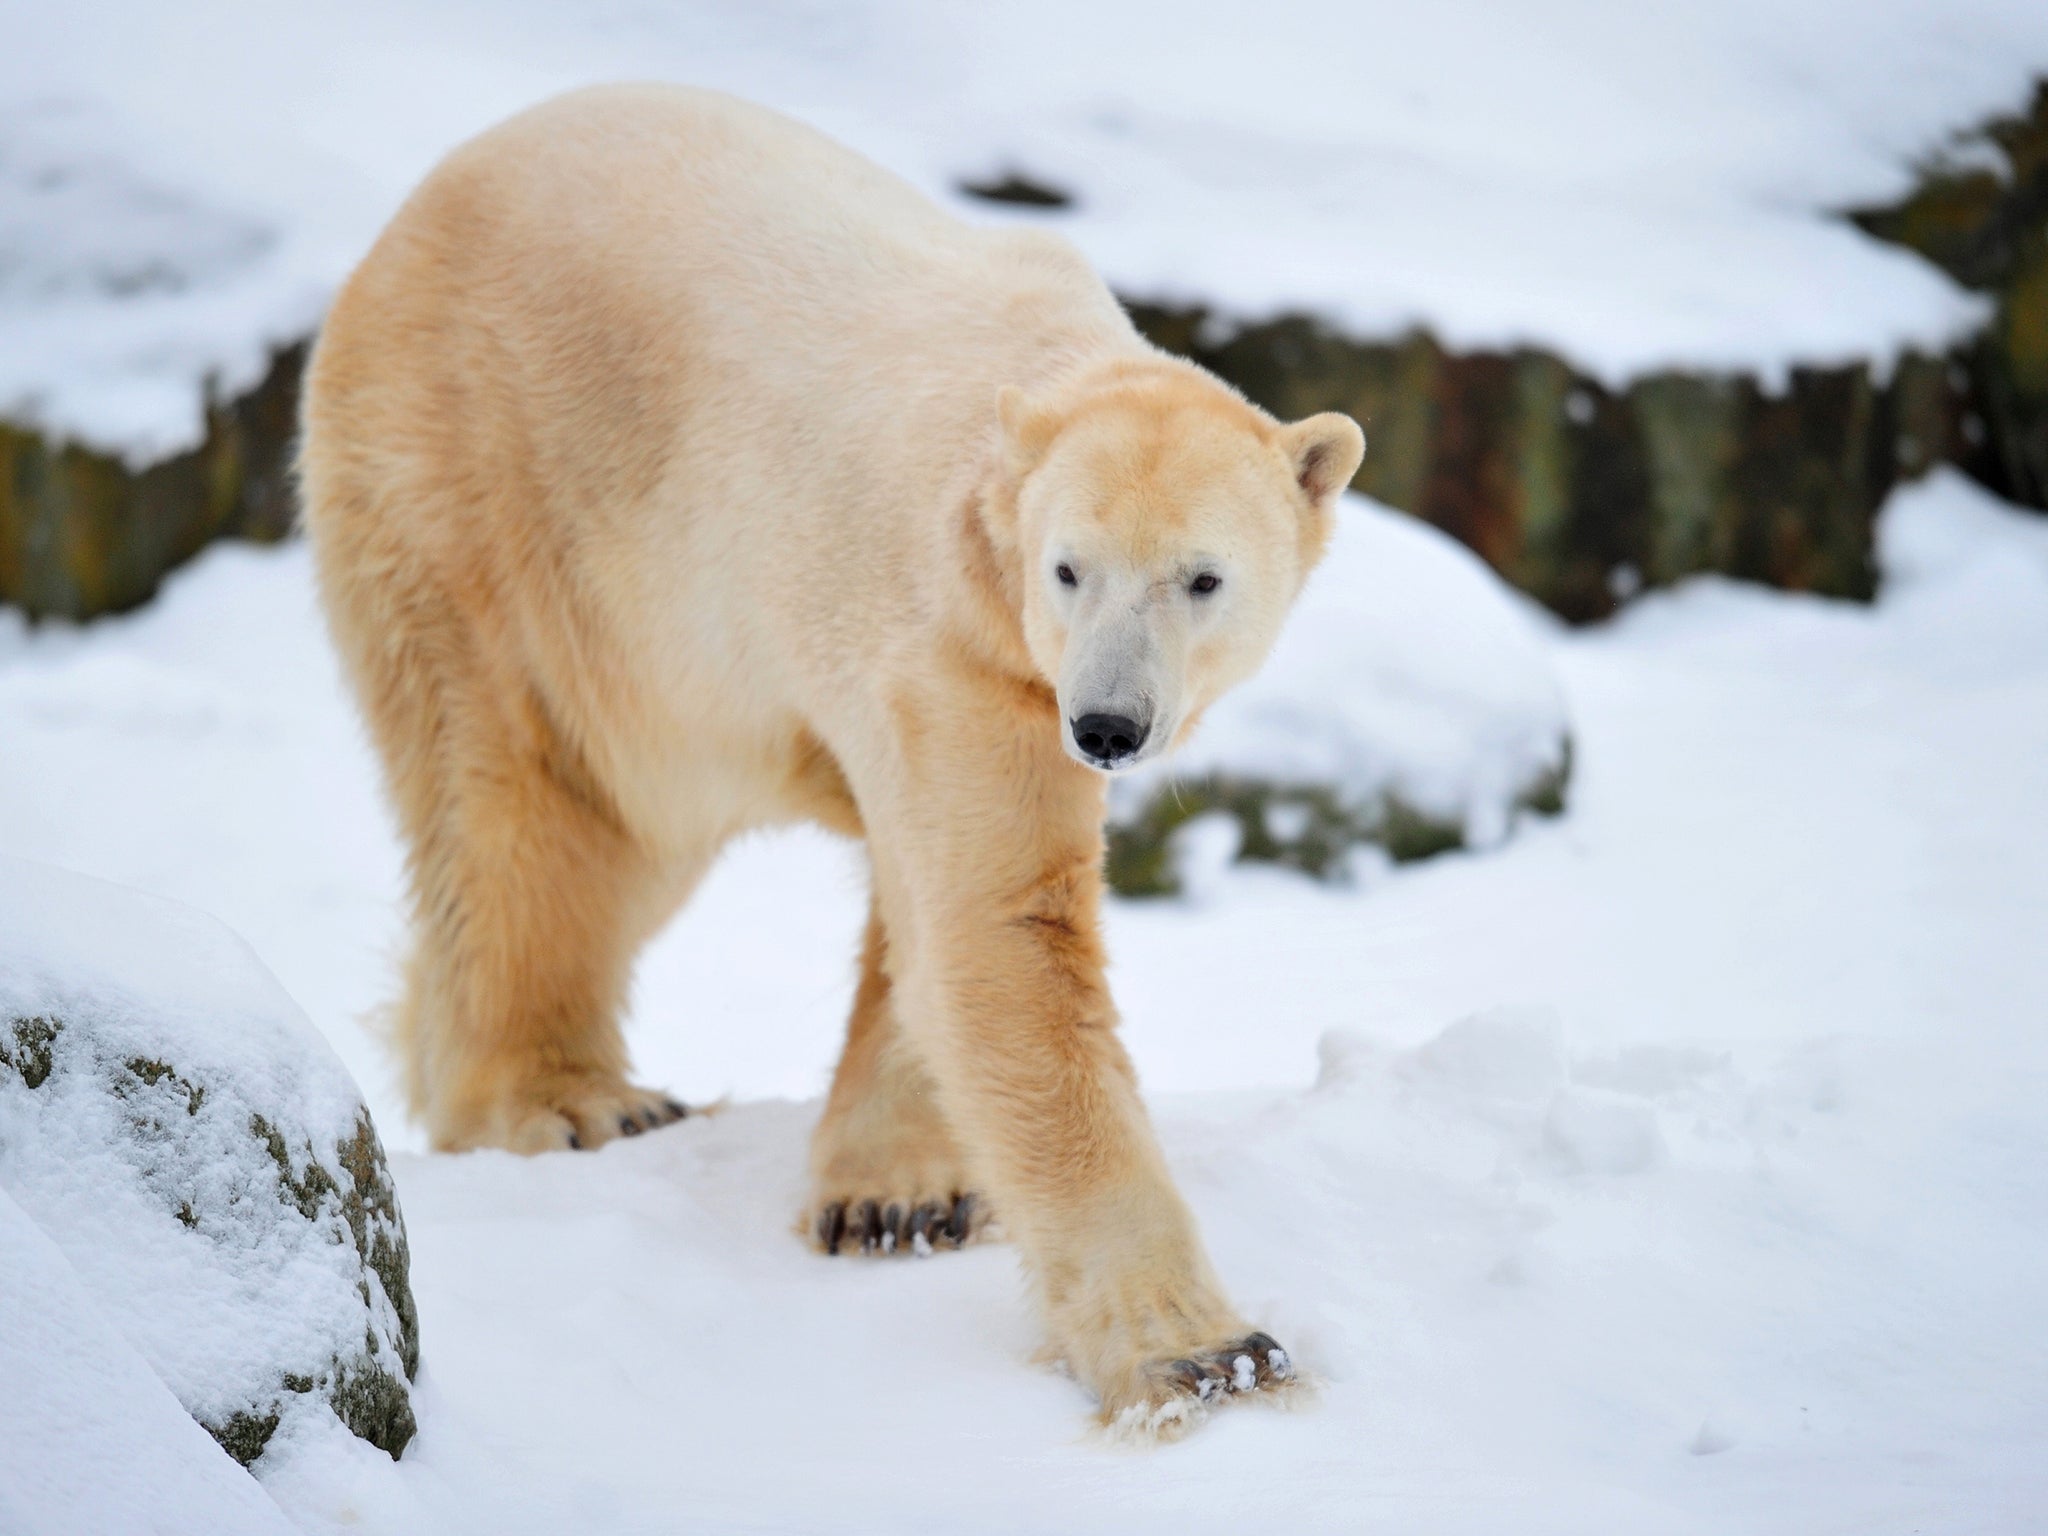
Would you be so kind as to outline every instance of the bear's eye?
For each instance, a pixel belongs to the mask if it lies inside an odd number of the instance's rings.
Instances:
[[[1070,587],[1077,586],[1077,578],[1071,566],[1062,562],[1056,569],[1056,575],[1061,584]]]
[[[1196,595],[1207,595],[1217,590],[1221,584],[1221,578],[1213,573],[1206,572],[1197,576],[1190,584],[1190,591]]]

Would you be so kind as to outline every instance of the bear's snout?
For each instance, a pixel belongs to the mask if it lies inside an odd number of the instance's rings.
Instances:
[[[1075,718],[1070,724],[1074,744],[1087,759],[1099,767],[1120,767],[1136,755],[1149,734],[1149,726],[1124,715],[1105,713],[1088,713]]]

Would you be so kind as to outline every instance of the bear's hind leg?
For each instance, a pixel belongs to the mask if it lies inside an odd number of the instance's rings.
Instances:
[[[812,1196],[799,1228],[825,1253],[926,1254],[990,1235],[988,1203],[976,1193],[956,1140],[941,1111],[932,1078],[897,1026],[887,965],[887,937],[879,912],[872,904],[861,959],[861,974],[844,1046],[824,1112],[811,1141]]]
[[[680,1119],[685,1108],[665,1094],[630,1084],[618,1017],[633,952],[691,881],[657,864],[622,824],[604,793],[560,740],[536,697],[507,709],[504,690],[463,689],[443,675],[431,750],[412,759],[417,774],[396,776],[413,846],[414,938],[396,1030],[413,1103],[439,1150],[495,1146],[525,1153],[599,1145]]]

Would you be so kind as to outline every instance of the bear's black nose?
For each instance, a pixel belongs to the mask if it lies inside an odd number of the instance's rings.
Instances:
[[[1134,756],[1146,739],[1148,727],[1122,715],[1091,712],[1071,721],[1072,738],[1083,754],[1099,765],[1114,766]]]

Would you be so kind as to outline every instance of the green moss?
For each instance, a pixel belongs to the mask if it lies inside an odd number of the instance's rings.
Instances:
[[[1894,207],[1853,210],[1848,216],[1865,231],[1884,241],[1909,247],[1933,261],[1969,287],[1987,287],[1999,280],[2001,254],[1982,237],[2006,192],[2003,178],[1987,169],[1960,170],[1934,164],[1922,170],[1919,184],[1904,202]]]
[[[1573,739],[1568,736],[1563,741],[1559,762],[1540,776],[1523,791],[1517,802],[1517,809],[1548,817],[1560,816],[1565,809],[1567,792],[1573,769],[1575,752]]]
[[[1465,847],[1463,825],[1434,818],[1392,794],[1385,799],[1375,840],[1382,844],[1396,863],[1416,862]]]
[[[419,1355],[419,1325],[415,1301],[409,1285],[409,1245],[385,1155],[366,1109],[359,1113],[356,1133],[339,1147],[340,1161],[351,1182],[342,1193],[342,1210],[359,1252],[382,1286],[397,1315],[400,1324],[399,1351],[408,1379],[417,1374]]]
[[[328,1398],[336,1413],[355,1435],[398,1459],[417,1431],[417,1423],[405,1383],[383,1369],[374,1367],[350,1369],[337,1362],[334,1379]]]
[[[143,1083],[151,1087],[167,1084],[172,1092],[183,1097],[186,1115],[196,1116],[205,1100],[206,1091],[203,1085],[194,1083],[160,1060],[137,1057],[124,1062],[127,1071]],[[129,1097],[131,1091],[128,1084],[116,1081],[115,1092],[124,1098]]]
[[[420,1371],[420,1313],[412,1295],[412,1259],[389,1167],[368,1110],[357,1110],[354,1134],[335,1148],[347,1183],[339,1185],[306,1142],[296,1159],[282,1132],[261,1115],[250,1116],[250,1131],[268,1152],[285,1198],[311,1222],[333,1202],[366,1269],[376,1276],[400,1328],[395,1342],[403,1379],[381,1367],[378,1336],[367,1331],[360,1356],[348,1361],[337,1357],[324,1383],[326,1396],[350,1432],[397,1459],[417,1430],[406,1382]],[[365,1305],[374,1305],[367,1280],[360,1286]]]
[[[278,1169],[280,1186],[291,1204],[309,1221],[317,1217],[327,1199],[338,1194],[338,1186],[307,1143],[304,1149],[304,1172],[295,1174],[291,1151],[283,1135],[260,1113],[251,1116],[250,1131],[263,1144]]]
[[[316,1219],[333,1202],[367,1271],[375,1275],[399,1322],[397,1348],[404,1377],[395,1376],[380,1363],[382,1351],[375,1333],[366,1330],[363,1353],[352,1359],[335,1358],[319,1384],[337,1414],[353,1433],[397,1458],[416,1432],[406,1382],[418,1373],[420,1324],[409,1280],[409,1250],[387,1162],[367,1110],[360,1110],[354,1133],[336,1148],[347,1182],[339,1185],[306,1143],[296,1159],[284,1135],[262,1115],[251,1116],[250,1131],[263,1143],[277,1170],[282,1196],[308,1219]],[[360,1289],[366,1305],[375,1305],[366,1279]]]
[[[219,1424],[201,1422],[203,1426],[235,1461],[246,1467],[252,1465],[262,1454],[281,1422],[281,1413],[276,1407],[263,1412],[239,1411]]]
[[[1126,897],[1171,896],[1181,891],[1174,843],[1181,828],[1200,816],[1219,812],[1233,818],[1239,830],[1238,861],[1290,867],[1318,880],[1338,877],[1351,848],[1362,845],[1382,846],[1396,862],[1412,862],[1465,847],[1463,826],[1432,816],[1393,794],[1365,805],[1350,805],[1327,786],[1285,785],[1243,776],[1211,775],[1167,784],[1134,811],[1114,818],[1107,829],[1104,875],[1110,889]],[[1563,812],[1573,759],[1568,739],[1558,765],[1535,780],[1517,799],[1516,808],[1549,817]]]
[[[1226,775],[1177,782],[1158,793],[1135,817],[1108,827],[1105,876],[1112,889],[1126,896],[1172,895],[1181,889],[1172,849],[1173,836],[1189,821],[1209,813],[1223,811],[1237,822],[1240,834],[1238,860],[1286,865],[1320,878],[1331,873],[1342,853],[1358,839],[1354,820],[1331,791],[1317,787],[1280,786]]]
[[[37,1089],[47,1080],[54,1066],[54,1043],[63,1026],[60,1021],[41,1016],[14,1019],[5,1031],[0,1031],[0,1065],[15,1071],[29,1090]]]

